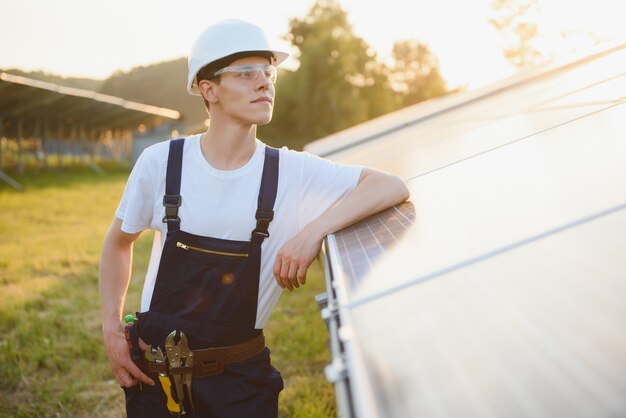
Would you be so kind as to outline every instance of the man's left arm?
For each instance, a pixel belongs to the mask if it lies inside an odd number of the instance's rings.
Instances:
[[[401,178],[384,172],[368,168],[363,168],[358,183],[354,190],[341,201],[328,209],[317,218],[304,227],[299,233],[282,247],[277,254],[273,272],[279,286],[290,291],[305,283],[307,269],[319,253],[323,239],[329,234],[336,232],[369,216],[405,201],[409,196],[408,188]]]

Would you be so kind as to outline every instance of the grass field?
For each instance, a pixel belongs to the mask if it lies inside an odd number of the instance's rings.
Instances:
[[[0,183],[0,296],[0,417],[125,417],[122,392],[114,380],[101,342],[97,272],[102,239],[111,221],[128,173],[128,167],[112,164],[103,166],[106,175],[100,176],[85,167],[77,166],[17,178],[27,189],[21,194]],[[319,266],[315,264],[306,287],[283,295],[265,332],[274,363],[282,373],[286,386],[280,397],[279,417],[335,417],[335,404],[332,386],[324,379],[322,369],[329,360],[326,332],[314,301],[314,295],[323,291],[322,275]],[[151,234],[144,233],[135,246],[135,266],[125,310],[130,313],[138,310],[142,283],[152,239]]]

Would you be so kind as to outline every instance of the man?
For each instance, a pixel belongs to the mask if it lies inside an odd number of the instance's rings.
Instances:
[[[116,379],[125,391],[128,417],[168,417],[170,412],[209,417],[276,417],[277,401],[284,384],[277,370],[271,365],[262,330],[283,289],[291,291],[305,284],[307,269],[318,254],[324,237],[372,214],[408,199],[408,191],[403,181],[395,176],[362,167],[339,165],[306,153],[268,147],[256,138],[256,126],[268,123],[272,117],[276,68],[289,54],[271,48],[263,31],[250,23],[230,19],[210,26],[196,40],[189,57],[188,92],[201,95],[210,114],[210,125],[204,134],[157,144],[145,150],[136,164],[103,245],[100,274],[104,342]],[[147,273],[138,320],[128,329],[138,331],[142,351],[136,363],[132,361],[121,321],[132,264],[132,244],[146,228],[155,230],[155,243]]]

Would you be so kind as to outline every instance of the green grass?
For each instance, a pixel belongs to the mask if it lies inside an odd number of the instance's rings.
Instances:
[[[128,174],[128,167],[111,164],[102,166],[108,174],[101,176],[80,165],[15,178],[27,188],[21,194],[0,183],[0,205],[3,215],[0,221],[0,370],[0,417],[124,417],[123,396],[111,373],[101,340],[98,288],[98,266],[101,242],[113,216]],[[332,386],[324,380],[322,369],[329,362],[327,335],[313,299],[314,295],[323,291],[322,272],[315,264],[307,286],[282,296],[266,330],[273,361],[283,375],[286,387],[281,395],[279,409],[281,417],[327,417],[336,415]],[[152,234],[145,233],[135,245],[135,265],[125,312],[135,312],[139,306],[141,288],[151,246]]]

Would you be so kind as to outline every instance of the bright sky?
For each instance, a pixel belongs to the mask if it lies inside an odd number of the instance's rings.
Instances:
[[[105,78],[118,69],[127,70],[138,65],[145,65],[185,56],[196,36],[210,23],[225,18],[239,18],[259,24],[278,45],[289,50],[289,45],[280,39],[288,30],[289,18],[304,18],[314,0],[279,0],[275,1],[229,0],[216,1],[202,0],[175,1],[171,0],[0,0],[0,68],[20,68],[26,70],[41,70],[66,76]],[[414,39],[427,44],[439,59],[442,73],[450,86],[464,86],[475,88],[510,75],[515,71],[502,57],[502,39],[487,20],[491,15],[490,0],[387,0],[381,1],[339,0],[340,5],[346,10],[354,31],[376,50],[381,58],[389,59],[393,42],[403,39]],[[539,0],[541,25],[550,36],[550,49],[558,49],[558,34],[563,31],[592,31],[603,39],[616,38],[626,40],[626,26],[622,22],[623,12],[619,6],[624,0],[573,1],[569,0]],[[582,45],[589,45],[589,37],[579,36]]]

